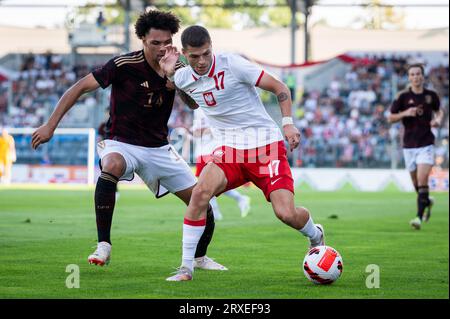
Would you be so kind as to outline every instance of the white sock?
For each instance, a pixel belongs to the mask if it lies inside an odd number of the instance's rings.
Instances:
[[[232,198],[237,201],[239,201],[243,199],[243,197],[236,189],[232,189],[224,193],[226,195]]]
[[[182,257],[182,267],[186,267],[193,271],[194,265],[193,265],[196,248],[199,241],[205,229],[206,225],[206,219],[199,221],[195,221],[193,222],[185,219],[183,226],[183,239],[182,244],[183,242]]]
[[[310,214],[308,221],[303,228],[299,230],[302,234],[310,239],[311,243],[315,244],[319,241],[321,237],[321,233],[320,231],[315,225],[311,216]]]
[[[221,213],[217,200],[217,197],[215,196],[211,198],[210,202],[213,212],[214,218],[217,219],[221,217],[222,216]]]

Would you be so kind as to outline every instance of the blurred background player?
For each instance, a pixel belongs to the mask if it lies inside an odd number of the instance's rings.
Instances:
[[[0,145],[0,182],[3,184],[10,184],[12,176],[12,165],[16,160],[16,151],[15,144],[13,136],[9,134],[6,128],[1,128]]]
[[[417,193],[417,217],[410,221],[410,225],[416,229],[420,229],[423,221],[428,221],[430,217],[433,203],[433,199],[429,197],[429,176],[434,163],[434,147],[435,137],[431,129],[433,127],[440,127],[444,114],[440,107],[440,100],[437,93],[424,87],[424,68],[422,64],[410,64],[407,69],[409,82],[410,86],[399,93],[393,102],[390,110],[391,114],[387,117],[390,123],[401,121],[404,127],[403,146],[403,151],[406,169],[410,172],[411,178]]]
[[[98,149],[101,160],[101,174],[97,182],[95,192],[95,206],[98,237],[97,250],[87,258],[89,263],[102,266],[109,262],[111,253],[111,240],[110,236],[117,184],[119,180],[132,180],[136,172],[158,199],[170,191],[188,205],[196,179],[188,165],[168,142],[168,128],[167,123],[171,113],[175,96],[175,87],[165,76],[158,63],[165,53],[165,46],[172,43],[172,37],[179,29],[179,19],[171,13],[153,10],[140,14],[135,26],[136,35],[142,40],[143,49],[112,58],[104,66],[85,76],[64,93],[46,124],[38,128],[32,135],[32,147],[35,149],[52,138],[54,131],[63,117],[72,107],[82,94],[96,90],[100,87],[104,89],[112,85],[110,101],[110,116],[106,125],[105,135],[106,139],[98,143]],[[218,270],[227,269],[206,256],[206,251],[214,232],[214,215],[208,206],[207,230],[196,250],[196,267]],[[181,94],[186,104],[193,108],[198,106],[185,95]],[[183,64],[178,62],[177,67]]]
[[[213,54],[211,37],[206,29],[200,26],[191,26],[184,30],[181,37],[183,52],[189,63],[189,67],[174,69],[180,53],[170,45],[160,63],[167,76],[172,77],[177,88],[186,92],[204,111],[209,120],[215,138],[219,146],[212,154],[213,158],[202,171],[197,184],[194,188],[185,216],[183,228],[183,245],[182,262],[176,274],[166,279],[170,281],[192,281],[194,268],[194,251],[204,231],[206,222],[205,216],[210,199],[226,191],[240,186],[250,181],[263,191],[267,201],[271,202],[274,213],[284,223],[309,238],[310,248],[324,244],[324,231],[321,225],[315,224],[310,213],[305,207],[295,207],[293,178],[286,154],[284,137],[289,144],[291,151],[300,144],[300,134],[291,117],[292,103],[289,90],[285,84],[271,76],[258,66],[235,54]],[[267,113],[255,88],[257,87],[273,93],[277,98],[282,115],[283,135],[276,123]]]
[[[199,177],[202,170],[209,160],[213,151],[217,145],[211,131],[208,120],[201,108],[194,110],[193,132],[195,147],[194,153],[196,160],[196,176]],[[251,200],[248,196],[240,194],[236,189],[232,189],[224,193],[224,195],[228,196],[236,201],[240,210],[241,217],[246,217],[251,209],[250,204]],[[223,219],[216,195],[211,199],[210,203],[212,207],[215,219],[219,220]]]

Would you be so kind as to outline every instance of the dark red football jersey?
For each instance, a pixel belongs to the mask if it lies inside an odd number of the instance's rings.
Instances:
[[[162,77],[152,69],[145,59],[143,50],[115,57],[110,60],[102,67],[92,72],[95,78],[102,88],[112,85],[110,101],[110,115],[105,128],[105,139],[111,139],[130,144],[148,147],[159,147],[168,144],[168,128],[167,123],[172,110],[175,94],[175,90],[166,86],[168,81],[166,77]]]
[[[404,126],[403,147],[406,148],[415,148],[422,147],[434,144],[435,138],[431,130],[430,123],[433,115],[433,111],[438,111],[440,107],[440,100],[437,94],[433,91],[426,89],[425,88],[422,94],[414,94],[410,88],[399,94],[392,104],[390,109],[391,113],[399,113],[411,107],[417,107],[418,109],[416,117],[405,117],[401,120]]]
[[[102,138],[100,139],[105,139],[106,133],[106,123],[108,122],[102,122],[99,126],[97,130],[98,136]]]

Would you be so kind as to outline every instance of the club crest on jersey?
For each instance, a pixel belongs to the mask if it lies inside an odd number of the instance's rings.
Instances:
[[[217,104],[213,94],[212,92],[207,92],[203,93],[204,100],[207,105],[211,107],[211,106],[215,106]]]
[[[412,99],[411,98],[408,102],[408,104],[414,104],[414,100]]]
[[[426,95],[425,98],[425,103],[427,104],[431,104],[432,102],[432,96],[430,95]]]

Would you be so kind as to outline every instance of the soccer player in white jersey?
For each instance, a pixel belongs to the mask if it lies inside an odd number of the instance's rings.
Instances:
[[[175,274],[166,280],[171,281],[182,281],[193,280],[194,254],[198,242],[205,228],[205,213],[211,198],[250,181],[263,191],[267,201],[271,202],[275,214],[282,221],[309,238],[310,247],[324,245],[324,234],[322,226],[314,223],[308,210],[303,207],[295,207],[293,179],[287,159],[284,136],[288,142],[291,150],[299,145],[300,133],[293,123],[291,115],[292,103],[289,90],[284,83],[276,79],[254,64],[237,55],[231,54],[213,54],[211,39],[207,30],[200,26],[192,26],[185,29],[181,37],[183,52],[190,65],[175,72],[175,64],[180,54],[175,47],[168,45],[165,56],[159,61],[168,78],[173,78],[176,86],[188,94],[203,110],[208,118],[215,137],[220,145],[213,153],[213,158],[204,168],[194,189],[184,218],[183,235],[182,263]],[[283,118],[282,120],[283,134],[271,117],[267,114],[255,87],[274,93],[277,97]]]
[[[199,177],[203,169],[211,158],[211,155],[217,145],[213,135],[207,118],[201,108],[194,109],[193,133],[194,139],[194,153],[196,160],[196,170],[195,175]],[[240,210],[241,217],[247,217],[251,207],[250,205],[251,201],[250,197],[241,194],[235,188],[224,192],[224,195],[228,196],[236,201]],[[215,196],[210,200],[215,220],[219,220],[223,219],[218,202]]]

